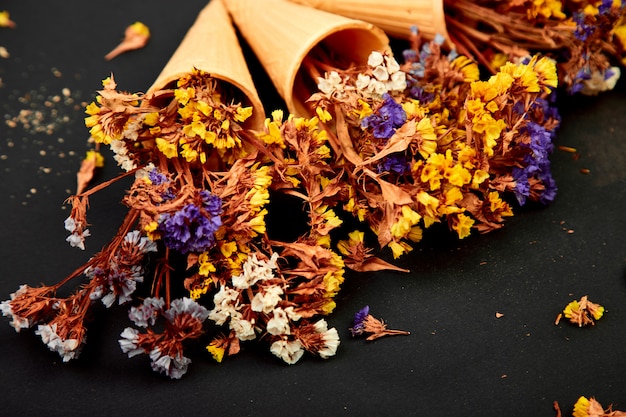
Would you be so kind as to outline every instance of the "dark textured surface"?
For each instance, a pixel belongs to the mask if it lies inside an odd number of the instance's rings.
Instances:
[[[348,274],[329,324],[339,329],[342,340],[337,356],[326,361],[308,357],[295,366],[285,366],[264,347],[247,346],[241,354],[217,365],[197,345],[189,372],[181,381],[171,381],[151,371],[146,357],[127,359],[118,346],[119,333],[128,325],[125,308],[98,309],[88,332],[88,343],[79,359],[64,365],[30,330],[16,334],[3,317],[0,326],[0,414],[9,416],[140,415],[292,416],[385,415],[471,416],[553,416],[552,403],[558,400],[567,415],[579,395],[594,396],[603,404],[626,410],[626,224],[624,207],[626,186],[626,89],[623,81],[616,91],[596,97],[562,98],[563,124],[556,143],[576,148],[580,157],[556,150],[551,160],[560,192],[551,206],[519,209],[502,230],[460,241],[440,229],[429,230],[414,252],[399,262],[412,273]],[[51,134],[36,132],[34,126],[0,124],[0,237],[0,299],[5,299],[22,284],[54,283],[70,273],[111,238],[125,213],[120,201],[127,183],[118,184],[91,198],[91,233],[85,253],[65,244],[63,201],[75,187],[75,173],[87,147],[82,107],[62,101],[46,106],[44,102],[68,88],[75,102],[91,101],[103,78],[114,72],[120,90],[143,91],[152,83],[206,2],[77,1],[47,2],[24,0],[5,4],[18,24],[16,30],[0,29],[0,42],[12,56],[0,60],[0,104],[5,120],[15,118],[21,110],[34,107],[51,120]],[[353,313],[368,303],[374,316],[386,319],[391,327],[410,330],[412,335],[383,339],[370,343],[348,337]],[[608,309],[594,328],[579,329],[567,323],[553,324],[557,313],[571,300],[586,295]],[[105,63],[103,56],[121,38],[125,27],[139,19],[151,27],[154,36],[147,47]],[[257,63],[250,62],[264,102],[281,104]],[[97,181],[113,178],[118,172],[110,156]]]

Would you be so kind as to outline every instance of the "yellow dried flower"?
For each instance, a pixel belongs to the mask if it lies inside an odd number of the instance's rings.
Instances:
[[[223,359],[225,353],[225,349],[222,345],[221,347],[217,342],[211,342],[206,348],[216,362],[221,363]]]
[[[580,300],[574,300],[565,307],[563,311],[563,315],[570,320],[571,323],[576,324],[580,327],[588,325],[592,325],[603,316],[605,309],[601,305],[590,302],[585,294]]]

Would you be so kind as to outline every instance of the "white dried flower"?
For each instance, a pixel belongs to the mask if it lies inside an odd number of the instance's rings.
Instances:
[[[384,62],[384,58],[381,52],[376,51],[372,51],[369,56],[367,64],[371,67],[373,68],[383,64]]]
[[[164,373],[172,379],[179,379],[187,372],[188,366],[191,362],[191,360],[181,354],[175,357],[164,355],[160,352],[159,348],[155,348],[150,353],[150,357],[152,361],[151,366],[154,371]]]
[[[254,324],[250,321],[241,318],[231,318],[229,325],[231,330],[235,331],[236,336],[240,341],[252,340],[256,338],[256,334],[254,328]]]
[[[582,94],[590,96],[597,95],[602,92],[612,90],[615,86],[620,77],[621,73],[619,67],[611,67],[605,71],[607,72],[594,71],[589,79],[583,81],[583,87],[581,90]],[[609,77],[606,76],[608,71]]]
[[[138,346],[138,340],[139,332],[135,329],[130,327],[126,327],[120,335],[123,338],[118,341],[120,345],[121,349],[123,353],[127,353],[129,358],[131,358],[137,355],[144,353],[144,349]]]
[[[325,359],[335,355],[340,342],[339,336],[337,330],[334,328],[328,329],[327,322],[323,319],[322,319],[315,323],[314,327],[316,332],[322,335],[324,342],[323,348],[318,351],[319,356]]]
[[[339,92],[343,91],[343,81],[340,75],[336,71],[328,72],[324,78],[318,77],[318,88],[322,93],[327,94],[331,94],[335,92]]]
[[[276,335],[287,335],[291,333],[290,330],[289,322],[286,312],[281,308],[276,308],[274,311],[273,316],[267,323],[267,330],[269,334]]]
[[[387,70],[384,66],[380,65],[380,66],[375,67],[372,73],[372,74],[377,80],[382,81],[387,81],[389,78],[389,74]]]
[[[141,253],[145,254],[149,252],[157,252],[157,244],[153,241],[147,237],[140,235],[142,234],[138,230],[134,230],[127,233],[124,239],[125,242],[130,243],[135,246],[139,249]]]
[[[371,78],[370,76],[365,74],[359,73],[356,80],[355,85],[358,91],[359,90],[363,90],[367,89],[370,83]]]
[[[273,270],[277,268],[276,262],[278,258],[278,254],[274,253],[268,261],[258,260],[256,254],[249,256],[242,268],[242,272],[240,275],[231,277],[233,286],[238,289],[245,289],[250,287],[260,281],[274,278]]]
[[[66,241],[69,242],[70,246],[73,247],[77,247],[81,249],[81,250],[85,250],[85,244],[84,246],[85,238],[86,237],[90,236],[90,232],[89,229],[86,229],[81,232],[79,232],[76,230],[70,235],[66,238]]]
[[[267,287],[264,287],[262,291],[257,292],[251,302],[251,306],[252,310],[258,312],[262,312],[268,314],[272,311],[281,300],[281,296],[283,292],[282,288],[276,285],[272,285]]]
[[[396,59],[392,56],[385,56],[385,61],[387,69],[390,75],[400,70],[400,66]]]
[[[11,317],[10,325],[19,333],[21,329],[25,329],[29,328],[34,324],[27,318],[16,315],[11,306],[11,300],[15,299],[18,296],[26,292],[29,287],[23,283],[16,292],[10,294],[10,300],[5,300],[0,303],[0,310],[5,317]]]
[[[295,364],[301,358],[304,353],[303,345],[297,340],[292,341],[288,341],[283,339],[275,342],[271,345],[270,350],[274,355],[280,358],[284,361],[289,364]]]
[[[388,87],[390,91],[403,91],[406,87],[406,73],[402,71],[399,71],[392,74],[388,83]]]
[[[220,291],[217,292],[214,297],[214,301],[215,307],[209,313],[208,318],[212,320],[218,325],[222,325],[233,315],[238,311],[238,303],[237,301],[240,295],[238,291],[232,289],[221,285]]]
[[[47,345],[50,350],[59,354],[62,358],[63,362],[66,362],[79,356],[84,340],[80,341],[76,339],[64,339],[57,334],[57,324],[47,325],[39,325],[35,333],[40,336],[43,342]]]
[[[184,315],[189,315],[203,323],[209,315],[209,312],[206,308],[190,298],[185,297],[171,301],[170,308],[163,313],[163,317],[164,317],[173,324],[177,316]]]

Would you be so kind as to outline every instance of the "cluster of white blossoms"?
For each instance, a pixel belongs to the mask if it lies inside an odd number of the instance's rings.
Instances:
[[[65,219],[64,224],[65,229],[71,233],[66,239],[67,242],[69,242],[70,246],[80,248],[81,250],[85,250],[85,238],[91,236],[89,229],[83,229],[84,225],[80,222],[75,221],[71,216]]]
[[[277,306],[283,300],[284,290],[279,284],[269,282],[276,278],[273,271],[277,268],[276,261],[279,255],[275,253],[269,260],[259,260],[255,253],[244,262],[241,275],[233,276],[231,280],[233,288],[223,285],[214,297],[214,307],[209,314],[209,318],[219,325],[223,325],[228,321],[230,330],[234,332],[237,338],[242,341],[255,339],[256,316],[263,314],[270,318],[267,322],[267,331],[271,334],[281,334],[289,331],[289,320],[296,321],[302,317],[295,313],[293,307],[282,308]],[[250,298],[248,294],[254,286],[254,296],[246,303],[246,298]],[[247,310],[246,317],[243,315]]]
[[[348,77],[343,77],[336,71],[330,71],[326,73],[324,77],[318,77],[318,82],[317,86],[321,93],[329,97],[332,96],[337,99],[341,99],[346,96],[348,92],[356,90],[367,96],[375,96],[379,97],[386,93],[404,91],[406,87],[406,73],[400,69],[400,65],[391,54],[374,51],[369,55],[367,64],[370,70],[359,73],[355,81],[353,81]]]
[[[240,341],[253,340],[258,334],[271,341],[270,352],[290,365],[296,363],[306,351],[316,354],[323,358],[327,358],[335,354],[339,343],[339,337],[335,328],[329,329],[325,320],[319,320],[315,324],[303,319],[288,299],[288,285],[285,280],[276,274],[278,254],[274,253],[269,260],[259,260],[255,254],[248,257],[242,268],[242,273],[231,278],[230,285],[222,285],[214,297],[214,307],[207,316],[219,326],[228,324],[230,332],[229,338],[235,338]]]
[[[128,153],[128,149],[124,141],[120,140],[112,140],[110,144],[110,148],[114,153],[114,159],[121,168],[127,172],[133,169],[138,168],[136,162],[129,157]]]
[[[317,86],[320,91],[326,95],[337,94],[340,96],[344,89],[344,79],[335,71],[331,71],[326,74],[324,78],[318,76],[318,82]]]
[[[21,316],[14,311],[11,305],[11,301],[17,297],[23,294],[27,291],[29,287],[25,284],[22,284],[16,292],[10,294],[10,299],[0,302],[0,310],[3,316],[12,318],[9,324],[19,333],[21,329],[26,329],[30,328],[34,324],[27,318]]]
[[[139,327],[148,328],[154,325],[159,318],[164,318],[162,333],[153,330],[143,333],[131,327],[125,328],[120,336],[119,344],[123,352],[132,357],[142,354],[148,354],[151,361],[151,366],[154,371],[163,373],[174,379],[179,379],[186,373],[191,360],[183,355],[183,341],[199,337],[202,333],[202,324],[206,319],[209,313],[207,309],[189,298],[185,298],[173,300],[167,310],[165,301],[161,298],[150,297],[145,299],[141,305],[130,309],[129,318]]]
[[[60,336],[57,332],[57,323],[50,324],[39,325],[35,333],[40,336],[42,340],[52,352],[58,353],[62,358],[63,362],[67,362],[72,359],[76,358],[80,353],[81,349],[84,344],[86,339],[84,337],[80,340],[73,338],[68,338],[66,339]]]
[[[118,139],[112,140],[109,146],[114,153],[114,159],[121,168],[127,172],[137,168],[137,164],[135,160],[130,157],[128,153],[128,148],[125,140],[133,142],[138,140],[139,131],[142,127],[145,115],[138,115],[137,117],[128,121],[124,127],[121,137],[126,140]]]
[[[376,51],[373,51],[368,58],[368,66],[373,69],[371,75],[361,73],[357,76],[356,85],[357,90],[364,90],[371,94],[382,96],[382,95],[391,91],[403,91],[406,87],[406,73],[400,70],[400,66],[393,56]]]

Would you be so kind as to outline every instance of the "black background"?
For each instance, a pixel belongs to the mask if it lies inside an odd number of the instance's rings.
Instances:
[[[119,350],[118,336],[129,323],[125,308],[98,309],[88,332],[88,342],[80,358],[64,365],[30,330],[16,334],[4,317],[0,326],[0,414],[10,416],[138,415],[337,416],[343,415],[514,416],[554,416],[553,401],[558,401],[567,415],[580,395],[594,396],[603,404],[626,410],[626,224],[624,207],[626,178],[626,93],[623,80],[615,91],[596,97],[561,97],[562,124],[556,144],[577,148],[579,158],[557,149],[553,156],[553,170],[560,192],[550,206],[519,208],[503,229],[487,235],[475,235],[461,241],[439,228],[428,230],[422,243],[398,263],[412,273],[348,274],[329,323],[338,329],[342,340],[337,356],[327,361],[307,356],[298,364],[289,367],[270,354],[267,346],[246,345],[242,353],[217,365],[198,344],[188,352],[194,362],[181,381],[173,381],[151,371],[146,356],[129,359]],[[69,213],[62,203],[75,188],[75,173],[88,146],[82,103],[92,101],[104,78],[113,72],[120,90],[144,91],[151,85],[206,2],[202,0],[169,1],[45,1],[24,0],[2,3],[19,26],[0,30],[0,44],[6,47],[11,57],[0,60],[0,102],[4,119],[0,125],[0,299],[6,299],[22,284],[56,283],[100,249],[113,235],[126,210],[120,203],[127,183],[121,182],[93,196],[88,214],[92,235],[84,252],[68,246],[63,221]],[[348,336],[353,314],[365,304],[393,327],[412,331],[410,336],[387,338],[370,343]],[[585,295],[608,309],[595,327],[580,329],[568,323],[553,324],[558,313],[570,301]],[[149,46],[106,63],[103,57],[122,36],[126,26],[140,19],[153,31]],[[268,112],[283,105],[255,58],[248,53],[250,67]],[[40,110],[50,125],[50,135],[18,121],[13,129],[4,123],[26,109]],[[95,180],[101,181],[114,177],[119,171],[107,150],[107,164]],[[65,102],[61,89],[68,88],[74,103]],[[57,95],[63,99],[46,106]]]

